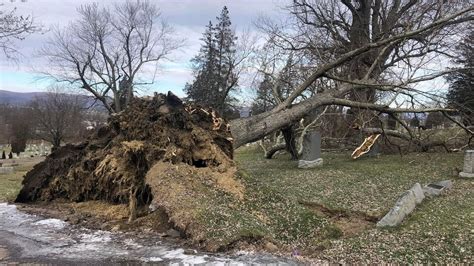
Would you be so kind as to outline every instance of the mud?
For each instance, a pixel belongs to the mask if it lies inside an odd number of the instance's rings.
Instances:
[[[358,234],[366,230],[375,226],[375,223],[380,219],[377,217],[371,216],[361,212],[340,210],[336,210],[328,208],[321,204],[310,202],[301,201],[300,204],[310,209],[319,215],[319,216],[326,217],[342,232],[342,236],[347,237],[353,236]]]
[[[211,241],[202,232],[206,226],[203,222],[201,210],[207,195],[223,194],[235,201],[242,200],[245,188],[235,176],[236,169],[233,160],[232,137],[227,123],[213,110],[197,106],[185,105],[175,96],[168,92],[168,95],[157,94],[153,97],[134,99],[127,109],[120,113],[111,116],[106,126],[98,130],[83,143],[61,147],[27,173],[23,181],[23,186],[16,200],[20,203],[47,202],[73,202],[104,201],[108,204],[128,206],[126,212],[120,207],[121,220],[126,215],[129,225],[140,221],[153,227],[162,228],[163,220],[167,220],[168,226],[179,230],[184,236],[206,248]],[[104,212],[104,221],[114,220]],[[219,248],[219,244],[212,243],[213,249]],[[85,202],[82,207],[86,211],[88,207]],[[100,209],[90,211],[102,213]]]

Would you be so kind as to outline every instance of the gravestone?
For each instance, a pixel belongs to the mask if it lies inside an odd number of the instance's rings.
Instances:
[[[464,164],[463,171],[459,173],[459,176],[465,178],[474,178],[474,150],[466,150],[464,160]]]
[[[394,206],[376,225],[377,227],[396,226],[400,224],[405,218],[408,215],[415,210],[416,205],[420,204],[426,197],[430,197],[437,196],[445,192],[445,190],[452,188],[453,184],[452,180],[444,180],[434,183],[428,184],[422,188],[420,184],[416,183],[412,188],[404,192],[401,196],[397,201]]]
[[[45,154],[45,150],[44,143],[42,142],[39,147],[39,156],[41,156],[45,155],[44,152]]]
[[[377,142],[375,143],[374,143],[367,154],[367,156],[372,157],[376,157],[380,156],[380,146]]]
[[[412,190],[407,190],[409,191],[405,191],[397,201],[394,206],[376,225],[378,227],[392,226],[396,226],[400,224],[407,215],[411,213],[415,209],[416,203],[416,196]]]
[[[423,188],[424,195],[429,197],[438,196],[444,193],[447,189],[451,189],[453,185],[453,182],[450,180],[444,180],[438,182],[429,184],[424,187]]]
[[[299,168],[311,168],[315,167],[322,166],[323,160],[321,157],[321,134],[318,132],[310,132],[305,135],[303,141],[303,152],[301,160],[299,160],[298,165]]]
[[[0,166],[0,175],[3,175],[10,174],[14,173],[14,167],[6,167],[2,166],[1,168]]]

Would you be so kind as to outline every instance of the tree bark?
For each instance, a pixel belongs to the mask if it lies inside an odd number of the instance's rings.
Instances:
[[[289,125],[289,126],[282,128],[281,131],[285,140],[285,142],[286,150],[290,153],[292,161],[293,160],[297,160],[298,158],[298,153],[295,140],[296,140],[296,138],[293,125]]]
[[[445,112],[456,111],[452,109],[440,108],[410,109],[404,108],[391,108],[387,106],[370,103],[358,102],[335,97],[328,93],[321,93],[309,98],[304,101],[286,108],[275,108],[267,112],[258,115],[245,118],[241,118],[230,121],[230,126],[231,132],[234,138],[234,149],[248,143],[256,141],[273,132],[288,126],[296,122],[303,117],[310,111],[321,106],[332,105],[337,105],[372,110],[391,114],[409,112],[415,113],[436,112]]]

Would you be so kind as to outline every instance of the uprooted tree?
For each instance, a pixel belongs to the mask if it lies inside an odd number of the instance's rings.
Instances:
[[[464,129],[468,134],[473,135],[472,131],[449,116],[447,112],[455,110],[445,108],[446,98],[431,91],[417,87],[422,82],[435,79],[458,70],[440,68],[439,64],[428,64],[434,60],[449,61],[449,57],[454,55],[449,42],[465,33],[466,26],[473,20],[473,8],[467,3],[453,3],[445,1],[317,1],[295,0],[289,8],[290,18],[284,25],[274,23],[267,19],[261,19],[260,26],[267,34],[272,45],[282,49],[278,52],[295,61],[296,56],[301,79],[299,84],[271,110],[251,117],[230,121],[236,147],[260,139],[268,134],[298,121],[310,111],[323,106],[334,105],[350,107],[356,118],[354,122],[361,131],[379,133],[408,139],[421,146],[440,145],[427,140],[422,143],[405,123],[398,118],[397,114],[407,112],[413,113],[440,112]],[[380,113],[388,114],[406,129],[406,133],[375,127]],[[262,65],[265,74],[273,74],[275,83],[284,82],[278,78],[279,71],[269,67],[271,60],[266,60]],[[428,106],[427,101],[439,103],[437,107]],[[402,99],[405,103],[397,105],[397,99]],[[435,71],[426,71],[427,64]],[[280,60],[285,56],[272,56]],[[285,66],[284,62],[276,65]]]
[[[450,119],[447,112],[453,111],[441,103],[431,107],[426,104],[427,99],[436,102],[445,101],[445,97],[417,87],[419,83],[435,79],[456,71],[455,69],[442,69],[432,60],[447,61],[452,55],[452,42],[468,28],[467,24],[473,20],[473,9],[468,1],[399,1],[365,0],[355,1],[337,0],[317,1],[295,0],[288,7],[289,15],[284,24],[278,24],[263,18],[258,26],[268,35],[266,50],[277,51],[275,55],[265,59],[258,72],[270,75],[275,88],[285,88],[285,95],[274,89],[275,104],[271,110],[251,117],[230,121],[235,147],[260,139],[272,132],[290,127],[311,111],[327,105],[347,106],[355,116],[354,123],[363,131],[382,131],[386,134],[395,133],[379,127],[377,114],[384,113],[401,124],[406,130],[409,139],[417,139],[407,124],[397,118],[397,113],[441,112]],[[42,51],[57,67],[52,74],[57,80],[77,83],[104,104],[111,113],[122,111],[133,96],[133,85],[139,83],[136,76],[143,71],[145,65],[158,62],[176,48],[177,44],[171,37],[170,28],[164,24],[156,28],[158,12],[155,6],[146,1],[128,2],[115,6],[116,16],[112,16],[109,9],[100,9],[96,6],[83,6],[80,10],[81,20],[66,29],[57,31],[50,45]],[[286,81],[280,73],[286,67],[291,67],[295,80],[287,86],[279,86]],[[474,132],[458,123],[469,135]],[[427,66],[435,71],[426,71]],[[267,68],[273,64],[272,72]],[[274,63],[275,59],[284,61]],[[401,98],[402,104],[396,105]]]
[[[389,75],[394,65],[402,61],[417,70],[418,60],[432,54],[444,53],[436,43],[440,36],[446,37],[462,28],[465,22],[471,21],[474,8],[429,1],[357,1],[355,5],[348,1],[326,1],[326,6],[296,0],[291,10],[321,11],[330,8],[324,12],[335,15],[327,25],[339,25],[343,28],[361,24],[358,16],[378,14],[370,20],[369,30],[384,29],[379,33],[356,32],[349,36],[370,35],[369,42],[343,46],[348,50],[332,54],[322,46],[314,46],[327,30],[318,31],[320,19],[307,21],[299,19],[311,18],[310,13],[297,18],[294,25],[316,39],[307,39],[300,33],[290,30],[288,37],[279,31],[272,31],[273,40],[283,39],[275,45],[289,44],[294,59],[286,61],[301,69],[296,78],[302,81],[295,87],[285,86],[285,91],[271,109],[251,117],[233,120],[228,124],[211,108],[182,103],[176,96],[158,94],[149,98],[130,98],[126,110],[111,115],[108,124],[79,145],[69,145],[59,148],[26,175],[17,201],[23,202],[62,199],[73,201],[102,200],[112,203],[128,203],[130,207],[130,222],[139,215],[155,215],[150,209],[160,208],[171,223],[192,241],[210,250],[221,250],[243,239],[251,237],[243,222],[258,225],[258,213],[240,208],[247,191],[243,179],[237,178],[232,150],[246,143],[260,139],[270,133],[292,125],[313,110],[325,106],[347,106],[360,113],[361,130],[371,134],[387,134],[415,140],[410,128],[405,133],[390,129],[367,127],[366,119],[371,119],[372,112],[390,114],[396,121],[398,113],[442,112],[449,119],[448,110],[442,106],[429,108],[416,101],[416,94],[430,98],[431,94],[413,87],[417,82],[441,76],[449,70],[415,76],[411,71],[408,76],[397,75],[398,79]],[[404,95],[413,100],[413,106],[395,106],[390,102],[376,101],[371,97],[379,92],[389,93],[393,96]],[[355,77],[346,71],[367,65]],[[417,141],[417,145],[427,147],[433,143]],[[473,134],[469,128],[459,124],[468,134]],[[226,224],[233,224],[232,230],[224,230]],[[303,58],[297,51],[306,51]],[[366,75],[375,71],[380,75]],[[336,23],[345,16],[347,20]]]
[[[235,177],[236,169],[233,159],[232,138],[227,124],[213,109],[191,105],[185,105],[175,96],[170,93],[166,95],[158,94],[150,98],[133,98],[126,111],[111,116],[107,125],[101,128],[81,144],[62,146],[26,174],[21,191],[17,197],[16,202],[48,201],[59,199],[79,202],[90,200],[102,200],[111,203],[128,203],[130,207],[130,223],[140,215],[149,215],[148,206],[161,209],[174,227],[181,231],[197,244],[202,245],[211,250],[218,248],[227,241],[231,242],[236,240],[224,238],[216,245],[210,240],[217,237],[215,233],[205,227],[206,221],[213,215],[220,215],[221,213],[207,213],[218,205],[225,206],[223,202],[229,202],[236,206],[243,197],[244,188],[240,180]],[[222,207],[222,215],[227,215],[231,209]]]

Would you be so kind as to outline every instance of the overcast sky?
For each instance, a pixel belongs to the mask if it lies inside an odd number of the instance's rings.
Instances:
[[[233,25],[237,31],[251,28],[254,20],[260,15],[277,16],[281,15],[281,7],[285,5],[283,0],[155,0],[162,12],[163,17],[175,28],[177,35],[187,39],[187,46],[173,54],[173,61],[164,63],[156,84],[147,93],[155,91],[163,92],[170,90],[183,97],[182,89],[186,81],[192,81],[189,60],[198,52],[200,45],[200,38],[205,26],[210,19],[214,21],[224,5],[228,7]],[[35,34],[18,43],[17,47],[22,54],[20,61],[16,63],[9,62],[0,54],[0,90],[7,90],[21,92],[42,91],[49,85],[50,81],[38,80],[38,76],[33,69],[41,69],[49,66],[44,64],[42,59],[35,56],[35,51],[43,45],[48,38],[49,34]],[[94,1],[90,0],[28,0],[24,2],[20,0],[13,1],[7,0],[0,0],[4,4],[0,9],[6,10],[16,7],[19,14],[26,15],[33,15],[36,22],[40,23],[46,27],[67,25],[71,21],[77,18],[76,8],[84,3],[98,2],[102,5],[107,5],[121,0]]]

